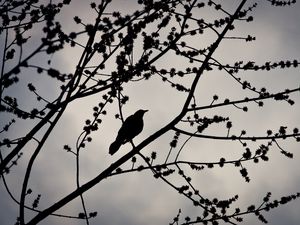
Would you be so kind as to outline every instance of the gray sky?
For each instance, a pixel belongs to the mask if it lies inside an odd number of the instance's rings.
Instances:
[[[155,179],[149,171],[116,176],[103,181],[84,194],[88,211],[98,211],[98,216],[94,219],[90,220],[91,224],[116,225],[138,224],[142,225],[159,224],[170,224],[180,208],[182,210],[181,223],[187,215],[193,219],[203,211],[193,207],[192,203],[172,189],[160,180]],[[288,159],[282,155],[277,147],[273,146],[270,153],[270,161],[257,164],[245,163],[251,179],[251,183],[246,183],[240,175],[238,169],[230,165],[200,172],[189,171],[189,176],[193,177],[193,183],[204,197],[226,199],[238,194],[239,200],[233,209],[239,206],[243,209],[252,204],[259,205],[266,193],[271,191],[274,199],[300,191],[300,182],[299,165],[300,161],[299,144],[292,140],[288,141],[279,140],[280,145],[286,150],[294,153],[294,160]],[[263,3],[253,10],[254,23],[237,23],[233,35],[247,36],[249,34],[256,37],[257,41],[249,43],[229,39],[222,42],[214,57],[222,63],[233,63],[240,60],[257,62],[261,64],[267,61],[279,61],[283,59],[299,59],[300,55],[300,13],[300,2],[291,8],[273,7],[269,4]],[[71,104],[47,142],[34,167],[29,186],[33,191],[26,204],[30,205],[38,194],[42,195],[39,208],[44,209],[75,189],[75,157],[61,150],[64,144],[74,147],[86,119],[92,117],[92,107],[101,101],[102,96],[97,95]],[[143,132],[133,141],[139,143],[167,123],[180,112],[186,95],[177,92],[159,78],[154,77],[146,82],[134,82],[124,87],[124,94],[130,96],[130,102],[124,106],[124,117],[128,116],[140,108],[149,109],[145,116],[145,124]],[[291,108],[286,102],[265,101],[265,107],[259,108],[254,104],[249,104],[249,112],[246,113],[233,107],[228,107],[202,112],[208,115],[218,114],[230,117],[234,125],[230,133],[238,135],[242,129],[247,129],[247,135],[265,135],[267,129],[277,130],[281,126],[288,126],[290,131],[300,125],[300,94],[291,95],[296,104]],[[93,141],[81,153],[81,183],[86,182],[97,175],[131,148],[129,144],[122,146],[120,151],[113,156],[108,155],[108,147],[114,139],[121,122],[113,118],[117,110],[117,102],[107,107],[108,115],[102,118],[103,122],[100,129],[92,135]],[[233,79],[223,72],[215,70],[204,74],[199,83],[196,93],[198,105],[209,105],[213,95],[218,94],[221,103],[225,98],[236,99],[254,96],[251,92],[243,90]],[[229,160],[239,158],[243,149],[240,143],[228,141],[217,141],[192,139],[186,146],[179,159],[204,162],[217,161],[223,157]],[[270,72],[242,72],[238,75],[258,88],[266,87],[271,93],[288,88],[296,88],[300,85],[299,68],[284,70],[277,69]],[[63,24],[69,32],[77,29],[72,18],[76,15],[80,16],[85,23],[93,23],[96,14],[92,12],[87,1],[73,0],[69,8],[62,11],[61,18]],[[265,214],[271,225],[283,224],[298,225],[300,220],[299,210],[300,200],[296,201]],[[13,225],[18,214],[18,206],[11,201],[2,184],[0,184],[0,225]],[[23,158],[6,179],[10,188],[18,200],[26,164],[35,142],[27,147]],[[53,57],[51,65],[69,73],[73,72],[82,48],[69,49]],[[50,99],[55,97],[58,90],[51,81],[27,72],[18,86],[26,85],[30,80]],[[147,156],[153,151],[158,151],[157,163],[164,161],[169,149],[169,144],[175,132],[169,132],[142,150]],[[158,68],[170,67],[185,68],[189,63],[171,54],[156,63]],[[125,12],[136,9],[136,0],[114,0],[111,9]],[[32,95],[21,88],[8,92],[22,98],[19,106],[30,109]],[[40,224],[46,225],[55,224],[85,224],[84,221],[49,217]],[[78,198],[58,212],[76,215],[83,210]],[[225,137],[227,131],[224,124],[207,129],[206,134],[218,134]],[[12,127],[10,134],[15,137],[25,132],[30,125]],[[252,215],[244,218],[244,224],[259,224],[258,220]],[[195,45],[201,45],[212,40],[208,35],[202,40],[188,40]],[[238,1],[227,0],[224,7],[232,12]],[[215,16],[209,11],[203,11],[203,16],[209,18]],[[181,134],[178,145],[182,145],[187,137]],[[258,148],[261,143],[249,143],[252,149]],[[185,184],[177,176],[173,180],[178,184]],[[178,148],[171,155],[170,160],[175,159]],[[132,164],[126,163],[123,169],[130,168]],[[192,79],[186,78],[185,81],[188,85]],[[37,58],[35,62],[39,63],[43,59]],[[28,213],[27,222],[32,214]],[[83,44],[85,38],[79,39]],[[143,162],[138,158],[138,164]],[[107,71],[111,69],[108,65]]]

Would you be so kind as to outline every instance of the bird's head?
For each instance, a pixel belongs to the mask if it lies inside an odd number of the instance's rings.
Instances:
[[[141,116],[145,115],[143,114],[145,113],[149,110],[143,110],[142,109],[138,110],[135,114]]]

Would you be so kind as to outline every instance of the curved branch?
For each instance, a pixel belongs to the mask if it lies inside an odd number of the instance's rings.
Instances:
[[[266,95],[267,96],[262,96],[251,98],[246,98],[242,100],[238,100],[227,102],[220,103],[212,105],[202,106],[193,108],[189,108],[188,111],[200,110],[213,108],[223,106],[237,104],[242,103],[249,102],[266,99],[273,98],[279,95],[285,94],[289,94],[295,92],[300,91],[300,87],[290,90],[285,90],[285,91],[274,94]]]
[[[260,140],[266,140],[279,139],[283,139],[291,137],[295,137],[300,136],[300,133],[290,134],[279,135],[279,134],[271,136],[254,136],[250,137],[250,136],[245,137],[232,135],[233,136],[219,136],[211,135],[197,134],[186,131],[175,127],[172,128],[172,129],[177,132],[179,132],[186,135],[191,136],[202,138],[220,140],[249,140],[253,141]]]
[[[59,111],[54,120],[53,123],[51,123],[49,128],[47,130],[43,136],[42,140],[39,143],[37,147],[31,157],[28,164],[24,178],[21,194],[20,201],[20,205],[19,207],[20,211],[19,215],[20,223],[21,225],[25,224],[24,219],[25,200],[27,189],[28,184],[33,164],[35,160],[47,139],[50,134],[54,128],[59,119],[62,115],[66,106],[64,108]]]

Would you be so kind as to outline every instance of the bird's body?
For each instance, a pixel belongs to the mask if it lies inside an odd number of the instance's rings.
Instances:
[[[115,141],[110,145],[109,150],[109,152],[112,156],[120,147],[120,146],[130,141],[136,136],[143,130],[143,114],[149,110],[138,110],[137,112],[127,118],[124,122],[122,126],[119,131]]]

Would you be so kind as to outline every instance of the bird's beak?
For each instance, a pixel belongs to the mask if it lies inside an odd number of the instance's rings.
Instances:
[[[147,111],[150,111],[148,110],[143,110],[145,114]]]

